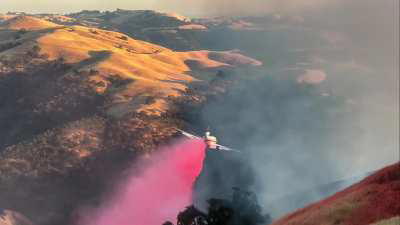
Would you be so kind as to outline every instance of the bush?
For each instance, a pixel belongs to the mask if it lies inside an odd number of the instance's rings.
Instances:
[[[119,38],[126,41],[128,40],[128,37],[126,36],[120,36]]]
[[[193,206],[188,207],[178,215],[178,225],[232,225],[265,225],[271,223],[271,217],[267,214],[263,216],[261,207],[258,203],[256,196],[254,193],[236,188],[234,188],[233,196],[231,200],[221,199],[212,199],[208,200],[209,206],[207,214],[201,212]]]
[[[36,46],[33,46],[31,50],[27,52],[27,55],[33,58],[38,58],[40,57],[40,53],[41,49],[38,45],[34,45]]]
[[[96,30],[91,29],[89,30],[92,34],[96,34],[95,35],[99,34]]]
[[[23,35],[28,32],[25,28],[23,28],[19,30],[18,33],[18,34]]]

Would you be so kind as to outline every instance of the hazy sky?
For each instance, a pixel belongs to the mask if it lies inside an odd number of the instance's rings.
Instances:
[[[0,12],[4,13],[10,11],[20,11],[37,13],[41,12],[46,13],[61,13],[74,12],[86,9],[109,10],[113,10],[117,8],[128,9],[151,9],[163,11],[173,11],[187,16],[200,15],[211,15],[232,14],[241,13],[250,14],[262,12],[281,11],[294,11],[308,9],[319,8],[342,0],[71,0],[67,1],[45,0],[0,0]]]
[[[61,1],[51,0],[0,0],[0,12],[17,11],[32,12],[36,13],[41,12],[61,13],[79,11],[83,9],[113,10],[117,8],[132,9],[160,9],[160,7],[157,7],[159,0],[70,0],[66,1],[60,0]]]

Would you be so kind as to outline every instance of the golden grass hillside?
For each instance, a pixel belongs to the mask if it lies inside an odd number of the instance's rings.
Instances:
[[[79,26],[62,26],[37,18],[26,16],[19,16],[6,21],[0,28],[0,41],[4,43],[12,41],[3,37],[9,34],[10,30],[25,30],[29,31],[18,36],[18,45],[4,51],[0,52],[0,56],[9,59],[20,57],[34,48],[40,51],[39,54],[44,55],[50,60],[62,60],[69,64],[73,64],[73,69],[66,72],[65,76],[72,75],[77,72],[89,71],[91,75],[88,79],[98,94],[103,94],[107,91],[111,99],[107,107],[107,114],[118,117],[130,112],[144,112],[150,114],[159,115],[169,109],[168,98],[179,96],[190,82],[200,79],[210,79],[210,70],[218,69],[224,67],[251,66],[262,65],[259,61],[255,60],[234,52],[213,52],[207,51],[185,52],[176,52],[160,46],[130,38],[120,33],[110,31]],[[117,88],[111,88],[110,77],[117,77],[127,82]]]
[[[17,30],[21,29],[32,30],[38,30],[57,27],[58,25],[54,23],[34,17],[30,16],[16,16],[14,17],[10,17],[1,24],[0,25],[0,29],[6,29]]]

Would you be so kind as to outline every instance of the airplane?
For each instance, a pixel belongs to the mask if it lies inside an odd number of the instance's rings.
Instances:
[[[213,150],[220,151],[224,151],[241,152],[239,151],[222,145],[217,144],[217,139],[215,136],[211,136],[211,133],[208,129],[205,133],[205,135],[204,137],[200,137],[189,133],[185,131],[179,129],[175,129],[178,131],[183,135],[191,139],[199,140],[203,140],[206,144],[208,148],[208,149]]]

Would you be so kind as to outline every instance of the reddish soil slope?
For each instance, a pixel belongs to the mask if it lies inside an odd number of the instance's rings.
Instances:
[[[273,223],[273,225],[367,225],[371,224],[395,217],[400,215],[400,163],[390,166],[379,171],[360,182],[326,199],[299,210],[280,219]]]

